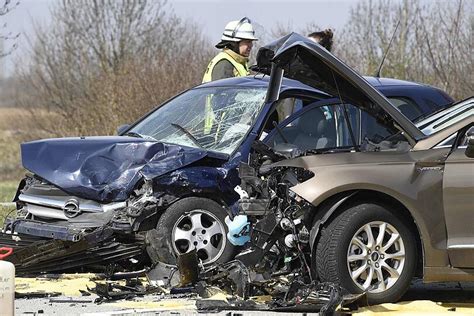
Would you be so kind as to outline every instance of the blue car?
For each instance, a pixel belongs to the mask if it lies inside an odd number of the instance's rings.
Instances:
[[[380,140],[390,135],[383,125],[367,113],[346,103],[337,96],[313,88],[294,80],[284,79],[278,94],[278,101],[267,102],[268,77],[259,75],[221,80],[204,84],[183,92],[155,109],[130,126],[122,127],[119,136],[48,139],[21,144],[22,166],[31,172],[21,182],[15,198],[17,209],[17,218],[6,221],[6,231],[71,242],[79,242],[91,234],[105,228],[121,236],[146,235],[147,239],[158,240],[159,247],[155,251],[157,260],[173,264],[177,254],[187,253],[195,248],[202,263],[225,262],[234,256],[236,248],[228,241],[225,217],[237,210],[239,176],[237,167],[241,161],[247,161],[254,142],[259,139],[273,147],[284,141],[293,143],[302,151],[335,148],[347,143]],[[367,77],[365,79],[381,92],[408,118],[415,121],[450,105],[453,101],[445,92],[430,86],[394,79]],[[345,119],[351,120],[354,131],[347,131],[340,122]],[[321,109],[319,116],[305,116],[314,108]]]

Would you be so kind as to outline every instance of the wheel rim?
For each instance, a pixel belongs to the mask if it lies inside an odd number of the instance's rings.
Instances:
[[[172,230],[172,243],[175,253],[182,254],[190,252],[196,248],[198,258],[205,264],[211,263],[217,260],[221,255],[224,250],[226,241],[225,230],[221,221],[213,214],[206,210],[198,209],[183,214],[176,222]]]
[[[350,275],[353,281],[360,289],[374,293],[384,292],[393,286],[399,278],[403,270],[405,263],[405,246],[399,232],[391,225],[382,221],[375,221],[367,224],[362,227],[354,234],[349,245],[347,253],[347,264]]]

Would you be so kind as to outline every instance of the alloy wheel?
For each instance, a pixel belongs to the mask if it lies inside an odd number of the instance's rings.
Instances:
[[[175,224],[172,230],[172,242],[175,253],[180,254],[188,253],[195,249],[198,257],[204,264],[208,264],[217,260],[221,255],[224,250],[226,242],[225,229],[221,221],[213,214],[206,210],[198,209],[186,213],[181,216]]]
[[[386,291],[396,283],[402,273],[405,263],[405,246],[400,234],[394,226],[382,221],[375,221],[366,224],[355,233],[350,242],[347,253],[347,265],[351,278],[356,285],[363,290],[373,293],[378,293]]]

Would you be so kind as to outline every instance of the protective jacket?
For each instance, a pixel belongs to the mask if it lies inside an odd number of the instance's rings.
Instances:
[[[217,79],[215,73],[213,77],[213,71],[215,70],[215,66],[221,61],[225,60],[232,64],[233,68],[233,76],[235,77],[242,76],[246,76],[250,74],[248,67],[248,58],[242,56],[227,48],[221,52],[214,57],[210,62],[207,68],[203,78],[203,83],[212,81]]]

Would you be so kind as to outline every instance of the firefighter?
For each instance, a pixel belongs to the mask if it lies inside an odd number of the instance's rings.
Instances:
[[[204,83],[220,79],[233,77],[246,76],[250,74],[248,66],[248,61],[254,41],[258,40],[255,36],[253,27],[249,18],[245,17],[240,20],[232,21],[227,24],[222,35],[221,40],[215,47],[223,50],[211,60],[207,68],[202,81]],[[214,126],[217,131],[214,137],[217,137],[220,124],[224,121],[227,114],[225,110],[217,113],[213,105],[213,96],[208,96],[206,102],[204,125],[204,135],[209,134]]]
[[[245,17],[240,20],[232,21],[227,24],[222,35],[221,40],[215,47],[223,50],[211,60],[207,68],[203,78],[203,83],[215,80],[232,77],[249,75],[248,61],[253,45],[253,41],[257,40],[253,27],[249,18]]]

